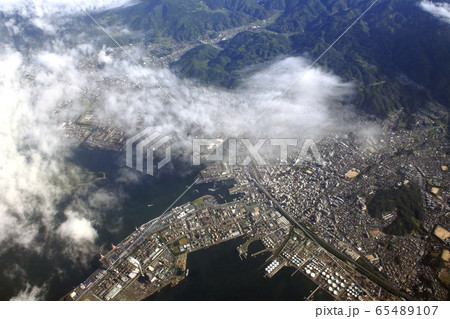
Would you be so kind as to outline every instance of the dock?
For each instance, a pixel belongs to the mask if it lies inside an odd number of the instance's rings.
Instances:
[[[321,288],[320,285],[319,285],[305,300],[307,301],[311,300],[315,293]]]
[[[266,249],[264,249],[260,251],[255,253],[251,254],[251,257],[254,257],[258,255],[269,251]]]

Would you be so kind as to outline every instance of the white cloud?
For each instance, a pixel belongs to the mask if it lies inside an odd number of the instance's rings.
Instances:
[[[55,34],[62,25],[68,22],[71,17],[82,14],[85,15],[85,10],[89,12],[95,12],[102,11],[119,7],[124,7],[133,5],[139,2],[139,0],[97,0],[95,1],[83,0],[0,0],[0,11],[8,15],[4,18],[6,23],[11,25],[11,34],[20,35],[24,30],[24,21],[19,24],[13,15],[18,14],[23,18],[28,20],[25,24],[29,23],[49,34]]]
[[[116,60],[105,67],[102,74],[112,77],[122,74],[144,86],[143,90],[134,90],[122,85],[113,87],[105,95],[105,103],[98,111],[98,115],[105,121],[112,118],[118,127],[131,134],[140,128],[149,127],[164,134],[181,138],[186,137],[188,132],[197,131],[205,137],[221,135],[238,137],[243,135],[281,137],[297,137],[306,135],[313,137],[328,130],[337,129],[340,125],[333,114],[337,105],[353,92],[353,84],[345,83],[336,75],[314,68],[308,72],[285,94],[280,98],[276,98],[298,78],[299,74],[308,67],[310,61],[300,57],[283,59],[263,69],[244,81],[245,84],[235,91],[231,91],[195,85],[188,81],[181,81],[167,70],[142,69],[125,61]],[[176,102],[166,95],[146,74],[156,79],[174,98]],[[253,127],[251,124],[263,114]]]
[[[90,207],[95,210],[110,210],[119,207],[119,198],[121,194],[115,193],[102,189],[90,194],[88,201]]]
[[[428,12],[437,18],[447,23],[450,23],[450,5],[449,3],[439,2],[432,2],[428,0],[424,0],[420,2],[420,7],[424,10]]]
[[[2,115],[0,119],[0,155],[2,159],[2,164],[0,168],[0,203],[0,240],[10,239],[14,242],[26,246],[31,244],[38,231],[39,224],[32,221],[37,218],[43,224],[51,227],[53,219],[57,212],[55,205],[55,200],[61,198],[70,183],[65,172],[75,172],[77,168],[65,164],[64,159],[70,152],[70,145],[61,142],[63,137],[62,132],[58,132],[59,118],[52,113],[59,100],[79,94],[76,86],[68,86],[58,80],[60,74],[55,70],[40,68],[39,62],[31,67],[26,64],[22,55],[9,49],[5,49],[0,55],[0,67],[2,71],[0,78],[0,93],[2,97]],[[28,73],[35,76],[34,80],[27,77]],[[37,250],[40,245],[33,245]],[[68,64],[67,71],[71,68]]]
[[[46,291],[46,287],[42,287],[32,286],[28,283],[27,282],[26,287],[26,288],[17,294],[17,295],[10,299],[12,301],[32,301],[43,300],[45,296]]]
[[[9,12],[18,12],[23,16],[27,16],[31,14],[38,17],[43,17],[49,15],[58,14],[62,15],[79,13],[83,9],[91,11],[100,11],[119,7],[132,5],[140,2],[136,0],[98,0],[94,1],[86,0],[75,0],[77,1],[69,0],[0,0],[0,11]]]
[[[76,166],[66,162],[76,144],[64,137],[64,130],[59,129],[60,125],[85,110],[86,101],[81,98],[87,92],[99,92],[97,114],[104,122],[109,120],[130,135],[140,128],[149,127],[180,140],[179,147],[191,147],[191,140],[187,136],[195,132],[205,137],[221,134],[232,137],[245,136],[296,137],[314,137],[328,130],[338,130],[343,127],[333,114],[335,106],[354,90],[352,84],[344,82],[335,75],[313,68],[282,97],[272,104],[268,103],[293,83],[311,61],[300,57],[283,59],[260,70],[235,91],[200,86],[186,80],[180,80],[167,69],[145,69],[106,53],[105,47],[98,53],[89,42],[69,49],[57,41],[41,49],[31,50],[28,54],[20,53],[9,47],[0,47],[0,95],[2,99],[2,114],[0,121],[0,232],[0,253],[14,244],[40,253],[56,255],[85,263],[98,251],[97,242],[98,234],[95,228],[107,221],[115,228],[116,224],[104,213],[119,207],[124,195],[116,190],[107,190],[93,186],[69,192],[75,184],[86,177],[86,173]],[[139,181],[142,176],[123,168],[115,181],[122,186]],[[106,62],[103,69],[81,70],[78,66],[86,54],[95,62]],[[38,288],[28,286],[17,298],[39,296]],[[174,103],[146,74],[150,74],[179,101]],[[62,101],[70,101],[70,107],[55,111]],[[60,243],[61,250],[47,249],[53,241]],[[248,126],[267,109],[266,114],[252,127]],[[106,84],[106,79],[124,79],[116,84]],[[142,85],[142,89],[134,88],[137,81]],[[66,217],[62,223],[59,218],[62,214]],[[199,123],[199,128],[187,113]],[[64,208],[59,207],[62,201],[66,202]],[[137,47],[133,53],[139,55]],[[9,24],[8,29],[17,27]]]
[[[247,135],[277,137],[313,137],[325,131],[336,129],[340,126],[333,115],[333,107],[352,92],[352,85],[344,82],[335,75],[313,68],[273,105],[267,103],[286,89],[308,65],[309,61],[302,58],[289,58],[276,62],[251,77],[236,92],[195,85],[189,81],[179,80],[167,69],[142,69],[125,60],[110,57],[109,63],[101,70],[86,73],[77,68],[85,53],[96,59],[102,59],[89,44],[70,49],[54,42],[51,49],[31,52],[27,57],[9,48],[0,49],[0,93],[3,102],[0,120],[0,153],[2,160],[0,171],[0,243],[8,242],[38,250],[43,246],[34,241],[41,226],[48,230],[47,237],[52,238],[52,229],[58,229],[58,235],[72,236],[74,240],[69,244],[75,246],[84,239],[93,247],[83,251],[89,254],[95,249],[95,230],[88,224],[90,220],[108,218],[101,213],[120,205],[122,195],[101,189],[77,190],[67,207],[79,215],[66,214],[68,221],[62,226],[57,222],[58,204],[78,180],[83,178],[85,172],[65,161],[75,144],[64,138],[64,130],[59,130],[60,124],[84,111],[85,104],[81,103],[81,97],[87,89],[99,93],[99,100],[104,101],[97,109],[98,116],[104,121],[111,120],[113,124],[131,134],[140,128],[149,127],[180,140],[179,147],[191,147],[190,132],[197,131],[205,137],[221,134],[232,137]],[[124,170],[118,179],[118,183],[139,181],[137,175]],[[145,73],[149,73],[171,93],[180,104],[171,100]],[[54,112],[60,103],[68,100],[72,101],[69,108]],[[106,85],[104,80],[112,78],[124,79],[116,85],[112,84]],[[266,114],[252,127],[248,126],[267,109]],[[180,105],[199,123],[200,127],[181,109]],[[136,82],[142,83],[143,89],[133,87]],[[81,232],[77,233],[73,225],[81,226]]]
[[[98,236],[96,230],[92,227],[91,222],[77,213],[72,211],[66,211],[65,214],[67,218],[65,222],[61,224],[57,230],[58,233],[62,238],[72,240],[78,243],[93,243]]]

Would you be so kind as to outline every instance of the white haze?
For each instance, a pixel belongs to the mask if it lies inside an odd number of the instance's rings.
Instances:
[[[43,255],[56,254],[46,245],[50,242],[56,242],[65,246],[65,250],[57,253],[79,262],[81,266],[87,263],[98,250],[96,243],[97,233],[91,221],[94,217],[101,221],[105,218],[97,205],[105,196],[117,197],[105,190],[101,190],[97,193],[94,186],[89,194],[83,194],[83,190],[72,190],[77,181],[84,181],[88,179],[86,172],[75,166],[67,163],[66,158],[76,144],[63,137],[64,131],[59,128],[63,120],[79,110],[75,104],[73,110],[54,114],[55,106],[64,99],[78,99],[81,88],[87,85],[86,79],[79,75],[71,53],[39,52],[28,58],[10,48],[2,47],[0,55],[0,94],[2,98],[2,104],[0,120],[0,201],[0,254],[14,246],[29,250],[34,253]],[[74,196],[63,211],[57,206],[69,196]],[[56,216],[62,213],[66,219],[62,224]],[[25,292],[31,296],[35,296],[35,290],[31,288]],[[78,198],[79,194],[88,199],[86,202]]]
[[[83,9],[91,11],[100,11],[120,7],[133,5],[141,1],[136,0],[98,0],[94,1],[88,0],[0,0],[0,11],[11,13],[12,12],[16,12],[25,17],[33,16],[42,17],[56,14],[61,15],[75,14],[80,13]]]
[[[143,128],[149,127],[179,140],[178,147],[189,149],[191,142],[189,135],[194,132],[202,137],[212,136],[293,138],[318,137],[325,133],[351,129],[345,121],[345,113],[337,110],[340,103],[353,92],[353,84],[344,82],[334,74],[313,68],[297,81],[298,77],[309,64],[309,60],[300,57],[283,59],[263,67],[260,71],[246,79],[238,89],[231,91],[197,85],[189,81],[179,79],[166,69],[143,69],[128,60],[113,58],[105,48],[98,53],[89,42],[70,49],[55,40],[45,49],[34,50],[25,55],[6,43],[0,47],[0,95],[2,99],[0,123],[0,255],[13,245],[39,254],[59,254],[85,265],[98,251],[98,230],[92,220],[105,224],[108,218],[103,211],[119,206],[123,194],[92,186],[88,189],[73,189],[75,181],[88,178],[85,171],[66,161],[78,143],[65,137],[61,124],[85,110],[80,100],[85,89],[102,92],[96,114],[102,121],[109,121],[130,135]],[[42,17],[48,14],[78,12],[69,2],[57,1],[0,1],[1,10],[23,10],[23,14],[35,17]],[[46,287],[38,288],[27,283],[16,299],[44,298]],[[80,70],[79,65],[87,54],[96,62],[104,62],[106,67],[93,73]],[[144,87],[138,90],[131,85],[105,86],[105,78],[125,78],[128,83],[139,83]],[[136,183],[136,174],[125,168],[118,182]],[[104,8],[131,3],[127,1],[96,1],[96,8]],[[45,243],[62,241],[64,248],[57,252],[45,249]],[[172,95],[176,102],[169,97],[149,78],[148,73]],[[71,107],[55,112],[56,107],[65,101],[71,101]],[[277,99],[295,80],[295,85],[285,94]],[[68,199],[68,203],[62,211],[59,204]],[[20,7],[14,4],[25,2],[32,5]]]
[[[310,61],[300,57],[289,57],[274,63],[247,79],[243,85],[234,91],[221,90],[197,85],[177,79],[170,71],[145,69],[123,60],[109,62],[101,74],[112,77],[122,73],[145,87],[144,91],[119,87],[106,91],[104,105],[98,110],[98,114],[104,121],[113,118],[117,126],[131,134],[140,128],[150,127],[167,135],[173,135],[182,138],[191,130],[202,132],[203,137],[223,135],[230,137],[237,137],[245,135],[256,136],[283,137],[287,138],[308,135],[313,137],[327,129],[333,130],[339,126],[331,114],[338,103],[351,94],[353,86],[351,83],[344,83],[338,76],[316,69],[312,69],[290,89],[288,93],[277,99],[280,94],[295,81],[305,68],[309,66]],[[170,93],[170,97],[154,83],[148,75],[155,79]]]
[[[19,292],[15,297],[11,298],[11,301],[32,301],[43,300],[45,297],[45,287],[41,287],[33,286],[28,283],[26,283],[26,285],[25,289]]]
[[[60,25],[64,22],[68,21],[66,16],[72,16],[84,14],[84,10],[91,12],[96,12],[121,7],[131,6],[141,1],[138,0],[97,0],[93,1],[89,0],[0,0],[0,11],[5,13],[13,17],[16,14],[28,19],[30,23],[49,34],[54,34]],[[10,26],[12,34],[20,34],[20,31],[23,31],[20,26],[12,24],[12,20],[6,22]]]
[[[433,2],[426,0],[420,2],[420,7],[427,12],[428,12],[437,18],[447,23],[450,23],[450,5],[449,3],[439,2]]]

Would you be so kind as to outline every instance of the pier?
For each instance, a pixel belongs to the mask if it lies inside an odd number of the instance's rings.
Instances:
[[[321,288],[320,285],[319,285],[305,300],[307,301],[312,300],[312,298],[317,291]]]
[[[266,249],[264,249],[260,251],[252,254],[251,257],[254,257],[258,255],[269,251]]]

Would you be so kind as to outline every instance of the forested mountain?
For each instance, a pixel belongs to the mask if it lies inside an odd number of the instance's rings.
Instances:
[[[211,45],[201,45],[189,51],[178,61],[171,66],[180,74],[185,77],[195,78],[206,84],[215,84],[230,88],[237,85],[242,75],[242,70],[251,65],[268,61],[282,54],[287,54],[291,52],[291,42],[287,36],[263,32],[258,33],[248,32],[242,32],[231,39],[221,43],[223,50],[216,48]]]
[[[383,232],[396,235],[404,235],[413,232],[420,232],[420,226],[424,216],[422,200],[419,186],[412,184],[414,185],[403,185],[402,187],[390,189],[378,190],[371,200],[368,203],[368,211],[371,216],[375,218],[381,218],[383,214],[391,211],[396,210],[397,216],[394,221],[385,228]]]
[[[407,111],[415,111],[434,99],[446,105],[450,98],[450,59],[450,26],[421,9],[417,2],[406,0],[383,0],[375,4],[323,57],[318,64],[336,73],[345,79],[359,83],[359,89],[353,102],[359,108],[381,117],[385,116],[391,111],[402,107]],[[351,24],[369,5],[368,1],[354,0],[268,0],[263,3],[266,12],[273,10],[282,10],[280,16],[262,32],[239,34],[232,39],[218,44],[223,50],[205,46],[198,47],[188,52],[171,67],[182,76],[199,79],[203,83],[232,87],[238,83],[238,71],[247,66],[270,60],[279,54],[306,55],[315,59],[348,28]]]
[[[110,26],[128,26],[133,32],[143,32],[148,39],[168,36],[180,41],[189,41],[194,40],[201,36],[207,35],[214,36],[216,32],[246,24],[260,19],[264,19],[270,16],[270,12],[262,5],[253,0],[206,0],[202,1],[196,0],[147,0],[126,8],[120,8],[97,14],[95,17],[105,25]]]

